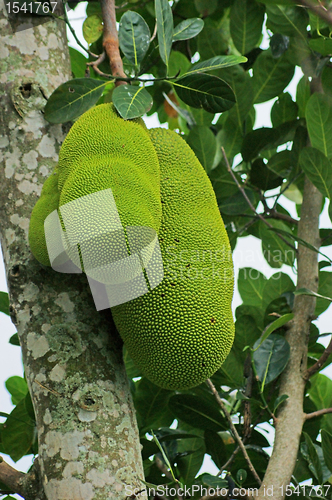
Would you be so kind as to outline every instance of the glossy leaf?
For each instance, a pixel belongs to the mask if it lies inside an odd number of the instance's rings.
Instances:
[[[205,451],[205,446],[204,441],[199,435],[195,438],[184,440],[179,442],[178,447],[179,458],[177,458],[177,469],[180,474],[180,480],[187,486],[191,486],[194,481],[196,476],[202,465],[204,459]]]
[[[280,375],[284,369],[288,361],[290,354],[290,347],[287,341],[282,336],[275,334],[271,334],[253,354],[253,359],[256,372],[258,379],[261,383],[261,390],[263,393],[264,386],[272,381]],[[259,341],[258,340],[254,346],[254,350],[257,346]]]
[[[235,46],[241,54],[246,54],[252,50],[258,43],[260,39],[264,17],[264,8],[258,3],[253,0],[236,0],[231,7],[230,16],[230,31]]]
[[[178,95],[186,104],[195,108],[202,108],[207,111],[213,113],[217,113],[226,111],[232,107],[235,103],[235,97],[233,92],[229,85],[218,77],[201,73],[186,76],[172,83],[173,84]]]
[[[260,336],[260,331],[256,325],[254,318],[248,315],[242,315],[235,321],[235,335],[234,346],[242,353],[245,346],[252,346]],[[240,355],[241,361],[244,361],[246,354]]]
[[[307,461],[309,468],[314,475],[317,480],[318,484],[323,484],[323,474],[321,465],[317,451],[310,437],[307,433],[303,432],[305,439],[306,449],[301,445],[301,450],[302,454]]]
[[[213,133],[209,127],[201,127],[195,126],[190,132],[187,138],[187,142],[194,152],[202,165],[207,172],[211,170],[215,156],[217,143],[215,137]]]
[[[299,161],[302,168],[311,181],[323,195],[325,197],[332,198],[332,164],[321,151],[312,147],[306,147],[301,151]]]
[[[227,423],[226,421],[217,407],[208,403],[203,399],[193,395],[186,394],[172,396],[169,401],[169,407],[176,418],[181,420],[196,428],[218,432],[227,428]]]
[[[48,100],[45,109],[44,118],[51,123],[64,123],[75,119],[96,104],[102,94],[104,89],[108,82],[102,82],[98,80],[90,78],[77,78],[79,79],[70,80],[59,86],[52,94]]]
[[[137,66],[143,59],[149,47],[151,35],[149,27],[142,16],[136,12],[130,10],[125,12],[121,18],[119,26],[119,43],[122,51],[125,56],[133,65]]]
[[[9,297],[7,292],[0,291],[0,312],[1,312],[9,316]]]
[[[200,54],[202,60],[207,60],[215,56],[219,56],[227,51],[228,44],[224,38],[222,30],[219,24],[209,17],[204,20],[204,27],[200,34],[199,34],[197,38],[198,50]]]
[[[260,237],[262,241],[262,249],[264,257],[271,267],[275,268],[279,268],[284,264],[291,266],[293,266],[296,255],[296,251],[286,244],[278,235],[278,230],[284,231],[290,233],[290,230],[286,224],[279,220],[272,220],[268,222],[274,227],[274,231],[273,231],[263,223],[260,223],[259,230]]]
[[[243,139],[243,133],[242,131],[243,127],[239,127],[234,122],[231,116],[228,116],[220,131],[218,133],[216,138],[217,142],[217,153],[221,152],[220,153],[218,164],[222,159],[221,147],[223,147],[225,151],[226,155],[230,162],[241,150]]]
[[[207,72],[212,70],[221,69],[237,65],[243,63],[247,61],[247,57],[228,55],[224,56],[217,56],[207,60],[194,64],[190,70],[186,72],[185,76],[197,73]]]
[[[311,49],[315,51],[320,53],[321,55],[326,56],[332,54],[332,39],[324,37],[318,37],[320,38],[316,38],[309,40],[309,45]]]
[[[215,432],[208,430],[206,430],[204,434],[205,445],[206,447],[206,452],[210,455],[212,459],[219,469],[226,463],[227,459],[227,454],[226,447],[224,443],[222,438]]]
[[[284,93],[283,92],[275,102],[271,110],[271,120],[274,127],[276,127],[281,124],[288,121],[295,120],[297,117],[298,111],[298,107],[296,103],[292,99],[292,98],[288,92]]]
[[[322,443],[322,448],[325,462],[331,473],[332,473],[332,435],[328,432],[326,430],[322,429],[321,433]]]
[[[5,383],[6,388],[11,395],[12,404],[16,406],[26,395],[28,391],[28,389],[26,381],[21,377],[17,376],[13,376],[9,378],[8,378]]]
[[[138,87],[129,85],[120,85],[114,89],[112,96],[114,106],[117,110],[122,118],[127,119],[131,119],[139,117],[146,113],[151,109],[153,102],[152,98],[148,91],[142,86]]]
[[[294,65],[290,63],[284,55],[277,59],[273,58],[270,50],[266,50],[259,55],[254,64],[253,69],[254,101],[254,103],[260,103],[271,99],[281,94],[292,78],[294,73]]]
[[[265,191],[273,189],[281,185],[283,181],[282,177],[273,172],[268,167],[261,158],[257,158],[252,164],[251,166],[249,180],[250,180],[250,184],[255,186],[261,190]]]
[[[242,147],[241,152],[243,159],[247,162],[252,160],[256,158],[262,150],[267,149],[268,147],[273,145],[278,138],[279,135],[276,129],[270,128],[260,128],[252,131],[247,134],[244,138]]]
[[[157,32],[159,47],[159,51],[161,58],[168,68],[169,57],[172,45],[173,33],[173,17],[171,8],[168,0],[155,0],[155,7],[157,27]]]
[[[269,160],[267,165],[270,170],[279,176],[284,179],[289,177],[290,174],[294,165],[294,156],[292,152],[288,150],[284,150],[274,154]]]
[[[265,283],[263,291],[263,300],[262,305],[264,309],[274,300],[279,298],[283,293],[288,292],[294,292],[295,286],[291,278],[287,274],[278,272],[270,277]]]
[[[288,395],[284,394],[282,395],[277,397],[275,401],[274,406],[273,413],[275,414],[278,407],[284,403],[289,397]]]
[[[315,405],[318,410],[331,407],[332,403],[332,380],[325,375],[318,373],[311,378],[311,383],[308,389],[308,393],[311,400]]]
[[[299,110],[299,117],[301,118],[305,117],[306,107],[308,101],[309,101],[311,94],[310,87],[310,83],[307,77],[303,76],[299,82],[297,86],[296,93],[296,102],[298,106]]]
[[[293,313],[289,313],[282,316],[277,319],[268,325],[263,332],[262,336],[259,340],[259,344],[256,341],[254,351],[256,351],[271,334],[275,331],[280,328],[293,319],[294,315]]]
[[[172,418],[167,416],[167,406],[169,397],[172,393],[155,385],[144,377],[135,384],[136,388],[134,396],[135,407],[138,413],[138,420],[141,427],[147,430],[154,429],[164,425],[167,425],[172,422]]]
[[[2,443],[6,454],[7,454],[16,462],[30,451],[33,444],[36,438],[35,427],[35,422],[30,417],[27,412],[24,399],[22,399],[10,414],[5,423],[5,427],[3,428],[1,433]]]
[[[102,36],[103,30],[102,16],[97,14],[93,14],[85,19],[83,26],[83,34],[84,38],[89,45],[95,42]]]
[[[313,147],[319,150],[328,158],[332,158],[332,100],[329,96],[317,93],[314,93],[308,101],[306,108],[306,118],[309,135],[312,147]]]
[[[173,41],[187,40],[192,38],[198,35],[202,30],[204,26],[204,21],[199,18],[189,18],[191,19],[186,19],[178,24],[174,29],[173,37]]]
[[[74,78],[83,78],[85,75],[86,68],[86,64],[88,60],[82,53],[75,49],[71,47],[67,47],[69,48],[70,59],[71,63],[71,67]]]
[[[251,268],[242,268],[239,270],[238,281],[238,289],[244,304],[249,305],[257,306],[261,307],[263,296],[263,292],[266,282],[266,277],[259,271],[255,269]]]
[[[306,29],[309,22],[309,17],[305,9],[294,6],[272,5],[267,5],[266,9],[267,17],[267,28],[275,33],[279,33],[283,35],[293,36],[297,36],[306,40],[307,34]]]

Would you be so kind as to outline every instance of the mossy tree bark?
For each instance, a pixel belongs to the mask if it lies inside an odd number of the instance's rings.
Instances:
[[[59,274],[50,269],[43,268],[33,259],[28,246],[27,233],[31,211],[38,198],[44,181],[56,164],[59,148],[67,131],[60,125],[51,125],[44,121],[42,112],[46,99],[57,86],[71,78],[71,74],[64,22],[52,20],[40,24],[40,18],[27,15],[18,19],[15,31],[8,21],[6,9],[0,0],[0,128],[1,187],[0,200],[1,238],[10,296],[12,319],[17,328],[23,353],[24,367],[34,406],[38,431],[39,457],[33,472],[21,486],[20,494],[28,499],[41,500],[126,498],[126,486],[141,488],[140,479],[143,475],[137,426],[128,383],[122,360],[122,346],[113,325],[109,311],[97,313],[85,276]]]

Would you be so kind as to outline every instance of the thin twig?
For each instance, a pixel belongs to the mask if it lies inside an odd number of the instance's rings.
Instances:
[[[18,471],[5,462],[1,456],[0,459],[0,481],[6,485],[11,491],[19,494],[24,498],[26,494],[22,479],[23,480],[27,474]]]
[[[283,220],[287,222],[289,222],[293,224],[298,224],[298,220],[293,218],[290,216],[286,214],[281,213],[274,209],[269,209],[266,214],[265,217],[268,218],[272,218],[278,220]]]
[[[126,74],[124,73],[122,60],[120,54],[117,28],[116,23],[115,4],[115,0],[101,0],[101,8],[104,28],[103,29],[103,46],[109,59],[112,75],[116,77],[122,77],[126,78]],[[115,82],[115,85],[117,86],[127,83],[120,79]]]
[[[75,31],[71,25],[70,21],[69,20],[66,8],[66,3],[68,3],[64,0],[62,0],[64,13],[64,20],[72,34],[77,44],[85,51],[90,55],[93,57],[98,58],[98,55],[94,54],[83,45],[78,38]],[[60,19],[62,19],[61,16]],[[58,16],[53,16],[56,17]]]
[[[158,468],[165,476],[173,481],[174,480],[172,475],[171,473],[166,466],[158,456],[155,456],[155,463]],[[175,487],[177,491],[177,494],[178,500],[183,500],[183,498],[179,493],[179,485],[175,483]]]
[[[314,365],[313,365],[306,371],[305,378],[306,379],[308,380],[313,374],[320,370],[320,369],[327,360],[329,356],[332,352],[332,336],[329,344],[321,356]]]
[[[229,164],[225,151],[223,147],[221,147],[222,154],[228,171],[231,175],[238,188],[241,192],[247,203],[250,208],[261,221],[271,229],[275,229],[270,223],[266,221],[262,214],[258,213],[255,208],[251,202],[244,189],[239,182]],[[291,248],[296,252],[297,252],[296,248],[286,240],[283,236],[278,233],[277,233],[279,237],[285,244]]]
[[[156,38],[157,32],[157,23],[155,23],[155,25],[153,33],[150,39],[150,43]]]
[[[332,13],[321,4],[318,5],[313,3],[309,0],[295,0],[295,5],[300,5],[310,10],[328,24],[332,25]]]
[[[305,414],[304,417],[305,420],[310,420],[308,419],[319,417],[326,414],[332,413],[332,408],[325,408],[308,414]]]
[[[214,385],[210,379],[207,379],[207,383],[214,395],[217,401],[229,423],[232,432],[242,452],[250,470],[255,478],[259,485],[261,485],[261,480],[258,475],[252,463],[243,443],[233,423],[230,415],[226,408],[225,404],[220,397]]]
[[[228,469],[229,466],[232,462],[239,451],[240,450],[240,446],[238,445],[236,449],[235,449],[230,457],[227,461],[220,469],[218,473],[219,476],[223,471]]]

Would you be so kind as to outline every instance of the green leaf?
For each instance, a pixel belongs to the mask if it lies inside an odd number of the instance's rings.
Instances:
[[[270,39],[270,44],[269,44],[272,56],[275,58],[279,58],[280,57],[288,50],[289,44],[289,37],[282,35],[278,33],[274,33]]]
[[[289,397],[287,394],[283,394],[283,395],[277,397],[274,403],[274,407],[273,412],[275,414],[279,406],[285,402]]]
[[[198,51],[202,60],[207,60],[215,56],[219,56],[225,53],[228,47],[228,44],[225,39],[220,24],[214,21],[209,17],[204,20],[204,28],[198,36],[197,39],[198,47]]]
[[[11,398],[12,402],[15,406],[25,397],[28,392],[28,389],[26,381],[21,377],[17,376],[13,376],[9,378],[8,378],[5,383],[6,388],[11,395],[12,396]]]
[[[0,291],[0,312],[1,312],[9,316],[10,312],[9,311],[9,297],[7,292]]]
[[[237,482],[241,484],[239,485],[242,485],[244,481],[245,481],[247,477],[247,473],[246,470],[242,469],[240,469],[237,471],[236,478]]]
[[[307,13],[303,8],[279,5],[267,5],[266,9],[267,17],[267,28],[276,33],[289,36],[297,36],[307,40],[307,33],[306,29],[309,22],[309,17]]]
[[[265,164],[262,158],[257,158],[251,165],[250,174],[249,179],[251,184],[257,187],[261,190],[265,191],[276,188],[281,185],[283,181],[282,177],[281,177],[268,168],[267,164]]]
[[[304,457],[308,461],[309,468],[314,475],[318,482],[318,484],[323,484],[323,476],[321,464],[315,447],[310,437],[307,433],[303,432],[307,449],[305,453],[303,445],[301,448],[301,452]]]
[[[318,410],[331,407],[332,401],[332,380],[325,375],[318,373],[313,376],[310,380],[311,383],[308,389],[308,393],[311,400],[315,405]]]
[[[228,83],[234,92],[236,97],[236,105],[230,110],[228,119],[235,123],[237,127],[241,132],[242,136],[244,131],[243,122],[251,111],[254,109],[252,106],[254,94],[253,95],[252,79],[242,66],[238,65],[223,69],[218,72],[218,76]],[[226,125],[224,122],[223,127]],[[247,123],[246,128],[247,130]]]
[[[284,264],[291,266],[293,266],[296,255],[296,251],[288,246],[278,235],[278,230],[290,233],[289,227],[283,222],[279,220],[272,220],[268,222],[273,226],[274,230],[272,230],[264,224],[260,222],[259,231],[260,237],[262,241],[262,249],[264,257],[271,267],[275,268],[279,268]]]
[[[168,68],[170,76],[171,75],[177,75],[182,77],[184,75],[191,65],[190,61],[187,58],[183,53],[178,51],[172,50],[172,51],[169,58],[169,63]]]
[[[301,151],[299,160],[302,168],[311,181],[323,195],[325,197],[332,198],[332,164],[322,152],[312,147],[306,147]]]
[[[2,443],[6,454],[7,454],[16,462],[25,455],[28,454],[36,438],[35,423],[28,415],[25,405],[25,401],[23,398],[13,410],[7,419],[1,433]]]
[[[264,18],[264,8],[253,0],[236,0],[231,7],[230,16],[230,32],[236,49],[242,54],[246,54],[252,50],[258,43],[261,37],[262,26]]]
[[[86,68],[86,64],[88,60],[82,53],[75,49],[71,47],[67,47],[69,48],[70,59],[71,63],[71,68],[74,78],[83,78],[85,75]]]
[[[198,472],[201,468],[204,459],[205,453],[205,446],[204,441],[199,435],[195,438],[186,440],[179,441],[178,448],[179,458],[177,458],[177,470],[179,471],[181,480],[186,486],[191,486]]]
[[[251,268],[242,268],[239,270],[238,281],[238,289],[243,302],[247,305],[257,306],[261,307],[263,296],[263,292],[266,282],[266,277],[259,271],[255,269]]]
[[[173,17],[171,8],[168,0],[155,0],[155,7],[157,27],[157,32],[159,47],[159,51],[161,58],[168,68],[169,57],[172,45],[173,33]]]
[[[113,103],[122,118],[127,119],[131,119],[139,117],[146,113],[151,109],[153,102],[152,98],[148,91],[142,86],[138,87],[129,85],[121,85],[115,88],[112,95]]]
[[[263,127],[249,132],[244,138],[241,151],[242,156],[244,161],[248,162],[256,158],[262,150],[266,149],[277,141],[279,135],[277,130],[273,128],[265,128]]]
[[[252,346],[260,336],[260,331],[257,327],[254,318],[248,315],[242,315],[235,321],[235,335],[234,346],[241,352],[245,346]],[[240,357],[242,362],[247,354],[242,354]]]
[[[319,282],[318,293],[325,298],[318,297],[316,302],[315,315],[319,315],[323,312],[329,307],[331,303],[332,291],[332,272],[319,271]]]
[[[187,71],[184,76],[191,75],[197,73],[207,72],[212,70],[221,69],[237,65],[243,63],[247,61],[246,57],[230,55],[224,56],[216,56],[205,61],[199,62],[193,65],[191,69]]]
[[[243,195],[239,190],[236,194],[224,200],[219,203],[219,208],[222,213],[228,215],[237,215],[242,214],[246,212],[251,211],[246,200]],[[250,188],[245,188],[244,190],[251,203],[255,205],[255,197],[253,192]]]
[[[133,378],[140,377],[143,375],[142,374],[140,370],[134,363],[128,353],[127,349],[123,345],[123,358],[125,366],[126,371],[128,378]]]
[[[328,432],[323,429],[321,430],[322,448],[325,462],[327,466],[331,473],[332,473],[332,435]]]
[[[321,81],[324,93],[330,96],[332,95],[332,68],[326,65],[323,70],[321,76]]]
[[[216,386],[217,385],[226,385],[233,388],[240,388],[244,385],[243,365],[242,361],[243,361],[244,356],[242,352],[242,347],[239,351],[234,345],[230,352],[225,361],[220,368],[212,378]]]
[[[265,283],[263,291],[263,297],[262,308],[265,310],[268,305],[274,300],[279,298],[283,293],[288,292],[294,292],[295,286],[291,278],[286,274],[279,272],[270,277]]]
[[[74,120],[97,103],[103,92],[105,86],[109,82],[102,82],[98,80],[90,78],[79,78],[77,79],[70,80],[59,86],[52,94],[48,100],[45,109],[44,118],[51,123],[63,123]]]
[[[276,127],[287,121],[296,120],[298,113],[298,107],[296,103],[292,99],[292,98],[288,92],[281,94],[275,102],[271,110],[271,120],[274,127]]]
[[[121,18],[119,26],[119,42],[121,50],[125,56],[133,65],[137,66],[143,59],[149,47],[151,34],[149,27],[141,15],[136,12],[130,10],[125,12]]]
[[[257,351],[263,343],[273,332],[279,328],[280,328],[293,319],[294,315],[293,313],[289,313],[282,316],[277,319],[268,325],[263,332],[262,336],[259,340],[259,343],[256,342],[255,345],[256,346],[253,350],[253,351]]]
[[[220,131],[218,133],[216,138],[217,140],[217,152],[221,151],[221,146],[224,148],[227,158],[231,161],[234,157],[237,153],[238,154],[241,150],[243,139],[243,133],[242,131],[243,127],[238,127],[234,121],[231,116],[228,116]],[[222,154],[221,154],[219,162],[222,160]]]
[[[173,395],[169,401],[169,408],[174,414],[176,418],[181,420],[196,428],[218,432],[228,428],[227,423],[219,410],[218,406],[207,402],[201,398],[197,396],[189,394]]]
[[[151,431],[151,432],[153,439],[157,445],[162,455],[164,461],[171,474],[174,481],[176,481],[176,479],[174,475],[174,473],[169,460],[161,444],[152,430]]]
[[[202,108],[211,113],[217,113],[226,111],[232,107],[235,103],[235,96],[229,85],[218,77],[201,73],[186,76],[174,82],[172,82],[180,99],[190,106],[197,108]]]
[[[294,74],[294,65],[290,63],[284,55],[277,59],[272,57],[270,50],[265,50],[259,55],[254,64],[253,69],[253,78],[252,82],[254,86],[254,103],[259,103],[267,101],[281,94],[292,78]]]
[[[332,39],[324,37],[320,37],[318,38],[310,39],[309,41],[309,45],[311,49],[315,51],[320,53],[321,55],[326,56],[332,54]]]
[[[191,130],[187,138],[187,142],[194,152],[202,165],[207,172],[211,170],[215,156],[217,143],[214,135],[210,128],[201,126],[202,127],[194,126]]]
[[[181,40],[187,40],[192,38],[198,35],[202,30],[204,26],[204,21],[199,18],[189,18],[191,19],[186,19],[178,24],[174,29],[173,38],[173,42]]]
[[[172,417],[168,414],[167,407],[169,398],[173,392],[158,387],[144,377],[134,385],[136,388],[134,396],[135,407],[138,414],[138,420],[141,428],[148,430],[158,428],[158,427],[172,423]]]
[[[204,437],[206,449],[206,453],[210,455],[212,459],[219,469],[227,462],[227,454],[226,447],[224,443],[222,438],[215,432],[208,430],[204,431]]]
[[[307,77],[303,76],[299,82],[297,86],[296,95],[296,102],[298,106],[299,110],[299,115],[300,119],[305,117],[306,107],[308,101],[311,95],[310,87],[310,83]]]
[[[275,334],[271,334],[253,354],[253,361],[258,379],[261,383],[261,392],[263,392],[265,385],[269,383],[279,376],[286,366],[290,355],[290,347],[287,341],[282,336]],[[254,346],[255,350],[259,342],[258,340]]]
[[[228,489],[228,484],[227,480],[216,476],[214,476],[208,473],[204,473],[197,478],[198,479],[202,482],[202,484],[211,488],[215,489],[219,488],[219,490],[226,489]]]
[[[97,14],[93,14],[85,19],[83,26],[83,34],[84,38],[89,45],[95,42],[102,36],[103,30],[102,16]]]
[[[306,107],[306,118],[309,136],[312,147],[313,147],[319,150],[328,158],[332,158],[332,100],[330,96],[318,93],[314,93],[309,100]]]
[[[14,334],[10,337],[9,342],[11,345],[20,346],[19,337],[18,339],[18,334],[16,333]]]
[[[195,6],[198,12],[205,17],[212,14],[216,9],[218,5],[218,0],[194,0]]]
[[[292,170],[294,164],[293,155],[292,151],[287,150],[283,150],[273,155],[269,160],[267,165],[270,170],[284,179],[284,178],[288,178]]]

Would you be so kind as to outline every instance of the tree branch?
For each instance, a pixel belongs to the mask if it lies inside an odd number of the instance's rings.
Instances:
[[[12,492],[17,493],[25,499],[25,493],[23,483],[23,479],[25,478],[26,474],[18,471],[5,462],[0,455],[0,481],[6,485]]]
[[[312,318],[315,310],[316,298],[311,296],[297,295],[294,301],[294,317],[290,328],[286,333],[285,337],[290,345],[290,358],[286,367],[280,378],[280,386],[279,395],[287,394],[289,396],[278,412],[278,423],[276,430],[274,448],[260,489],[256,500],[269,498],[266,494],[267,488],[273,488],[274,493],[273,500],[280,500],[284,498],[282,494],[289,483],[295,466],[304,419],[303,414],[303,402],[307,356],[307,346]],[[298,236],[314,246],[319,246],[319,217],[322,201],[322,195],[309,179],[305,178],[303,201],[298,229]],[[318,284],[318,272],[317,253],[303,245],[299,245],[298,252],[298,273],[297,288],[308,288],[317,292]]]
[[[329,356],[332,352],[332,336],[330,342],[330,343],[323,353],[321,357],[317,360],[317,362],[306,371],[305,375],[305,379],[307,380],[321,368],[327,360]]]
[[[271,229],[274,229],[272,225],[268,222],[266,220],[263,216],[262,214],[258,213],[253,205],[250,200],[245,191],[234,174],[233,170],[231,168],[226,155],[225,151],[223,147],[221,147],[223,157],[228,171],[231,175],[238,188],[247,202],[249,207],[260,220]],[[277,233],[279,237],[285,244],[291,248],[296,252],[297,252],[296,248],[286,240],[283,236],[278,233]]]
[[[326,414],[331,413],[332,413],[332,408],[326,408],[319,410],[305,415],[304,419],[306,420],[310,420],[308,419],[319,417]]]
[[[115,0],[101,0],[101,8],[104,26],[103,35],[103,46],[108,57],[110,64],[113,77],[114,76],[127,78],[125,73],[124,73],[122,60],[120,54],[117,28],[116,23],[115,4]],[[127,83],[124,81],[118,79],[115,83],[116,86]]]
[[[233,423],[230,415],[226,408],[225,404],[220,397],[214,385],[210,379],[207,379],[207,383],[214,395],[225,416],[229,423],[232,432],[237,442],[240,447],[245,459],[247,462],[249,468],[259,485],[261,485],[261,481],[252,463],[243,443]]]
[[[315,14],[320,18],[326,22],[327,24],[332,25],[332,13],[327,9],[321,3],[317,5],[313,3],[309,0],[295,0],[294,4],[303,6],[304,7],[308,9]]]

